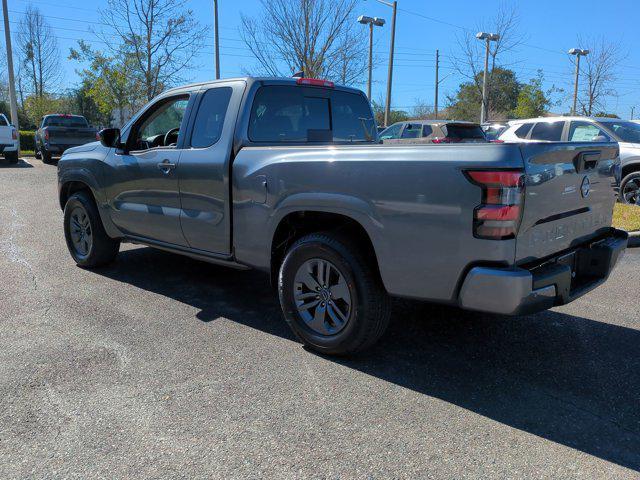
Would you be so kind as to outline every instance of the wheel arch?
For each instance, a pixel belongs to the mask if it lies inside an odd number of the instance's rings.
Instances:
[[[279,268],[289,247],[298,239],[308,234],[320,232],[332,232],[348,238],[356,243],[374,268],[378,275],[382,278],[379,267],[378,257],[371,234],[364,225],[362,221],[347,213],[321,209],[297,209],[289,212],[280,219],[272,234],[270,247],[271,261],[271,279],[275,286]]]
[[[627,163],[622,167],[621,174],[621,180],[631,173],[635,172],[640,171],[640,158],[639,158]]]

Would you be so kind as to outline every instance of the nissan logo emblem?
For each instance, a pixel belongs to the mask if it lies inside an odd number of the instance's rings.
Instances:
[[[581,194],[583,198],[585,198],[589,195],[591,187],[590,182],[588,176],[585,176],[582,182],[581,189]]]

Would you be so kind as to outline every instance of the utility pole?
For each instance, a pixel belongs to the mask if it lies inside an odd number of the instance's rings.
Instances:
[[[589,50],[582,49],[576,48],[572,48],[567,52],[571,55],[575,55],[576,57],[575,79],[574,83],[574,87],[573,104],[571,114],[576,116],[578,90],[579,74],[580,57],[588,54]]]
[[[9,24],[7,0],[2,0],[4,23],[5,39],[7,54],[8,77],[9,81],[9,95],[10,99],[11,121],[12,124],[15,128],[18,135],[18,156],[19,154],[19,126],[17,104],[14,73],[10,29]]]
[[[373,30],[374,26],[382,26],[385,24],[385,20],[381,18],[377,17],[370,17],[362,15],[358,17],[358,22],[361,24],[368,24],[370,29],[369,36],[369,55],[368,72],[367,95],[368,98],[371,102],[372,75],[373,49],[372,51],[373,39]]]
[[[215,55],[215,78],[220,80],[220,71],[219,50],[219,34],[218,29],[219,31],[218,24],[218,0],[214,0],[214,33]]]
[[[635,106],[632,106],[631,109],[631,115],[630,120],[633,120],[634,116]]]
[[[488,107],[487,86],[488,68],[488,64],[490,49],[490,42],[499,40],[500,35],[498,34],[482,32],[478,32],[475,37],[480,40],[485,40],[486,44],[486,48],[485,57],[483,77],[482,99],[480,117],[480,124],[485,123]]]
[[[382,0],[378,0],[379,2],[391,7],[393,8],[391,28],[391,37],[388,72],[387,87],[387,94],[384,118],[385,128],[389,125],[391,105],[391,95],[392,85],[393,65],[394,52],[395,36],[395,32],[397,8],[397,1],[389,3]]]
[[[435,69],[435,88],[434,111],[434,115],[436,120],[438,117],[438,112],[439,80],[439,51],[437,48],[436,52]]]

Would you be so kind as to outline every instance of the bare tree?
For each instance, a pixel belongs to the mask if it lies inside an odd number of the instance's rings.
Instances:
[[[480,23],[477,27],[477,31],[485,31],[499,34],[499,40],[490,42],[489,55],[489,69],[487,81],[489,91],[491,91],[494,69],[498,64],[498,58],[504,54],[513,50],[524,41],[523,35],[518,33],[519,15],[516,5],[506,2],[500,4],[493,19]],[[461,57],[453,57],[452,63],[455,70],[461,75],[474,83],[480,96],[482,92],[482,74],[484,67],[484,60],[486,52],[486,45],[475,37],[475,32],[466,29],[464,34],[458,37],[458,45],[462,53]],[[491,101],[487,109],[491,109]]]
[[[367,44],[363,29],[355,24],[355,8],[358,0],[261,0],[262,10],[260,17],[269,21],[257,20],[243,15],[240,35],[257,60],[262,73],[274,76],[286,76],[301,70],[305,76],[331,79],[342,83],[351,84],[360,82],[366,70]]]
[[[204,40],[205,31],[195,19],[192,11],[185,8],[186,0],[108,0],[108,8],[101,10],[102,21],[109,26],[110,32],[101,32],[107,45],[113,45],[110,52],[114,55],[120,55],[124,49],[134,57],[134,74],[139,74],[143,80],[146,98],[150,100],[167,87],[183,81],[185,68],[190,67]],[[123,41],[116,45],[110,37],[114,32]]]
[[[60,80],[61,73],[60,66],[60,53],[57,41],[50,26],[38,8],[28,5],[20,24],[18,35],[18,47],[21,65],[20,69],[21,75],[25,80],[26,87],[29,93],[41,98]]]
[[[617,69],[624,56],[618,43],[607,41],[602,37],[597,39],[590,39],[578,38],[578,44],[589,50],[589,54],[582,58],[581,62],[580,81],[582,85],[578,101],[583,114],[590,117],[597,111],[606,109],[605,101],[607,97],[618,96],[614,86],[617,79]]]

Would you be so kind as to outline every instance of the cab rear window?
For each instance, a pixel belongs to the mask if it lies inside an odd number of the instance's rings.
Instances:
[[[58,116],[49,116],[44,119],[43,126],[48,127],[61,127],[84,128],[89,126],[85,118],[80,116],[71,116],[62,115]]]
[[[355,142],[374,141],[376,135],[375,124],[367,101],[363,96],[342,91],[294,86],[265,86],[258,90],[252,106],[249,123],[248,136],[252,142],[272,143],[291,142],[295,143],[318,142]]]

